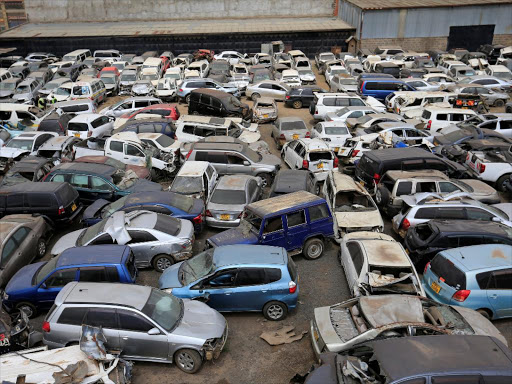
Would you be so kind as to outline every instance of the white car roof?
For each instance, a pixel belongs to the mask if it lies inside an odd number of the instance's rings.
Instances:
[[[81,114],[77,115],[68,122],[74,122],[74,123],[78,122],[83,123],[89,123],[97,119],[98,118],[104,116],[100,114],[96,114],[84,113],[86,114]]]
[[[186,161],[181,168],[177,175],[178,176],[198,177],[202,177],[202,176],[208,167],[209,163],[210,162],[200,161]]]

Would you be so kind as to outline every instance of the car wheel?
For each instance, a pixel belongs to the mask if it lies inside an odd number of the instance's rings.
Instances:
[[[262,180],[262,186],[263,188],[269,186],[270,186],[271,182],[271,175],[267,173],[263,174],[259,174],[258,177],[260,177]]]
[[[185,98],[185,102],[188,106],[190,102],[190,95],[187,95]]]
[[[37,313],[37,309],[36,308],[33,304],[26,302],[21,302],[16,305],[16,309],[17,309],[24,312],[27,316],[27,317],[31,318],[35,317]]]
[[[251,98],[254,102],[255,101],[262,96],[259,95],[261,94],[255,93],[254,92],[251,96]]]
[[[294,109],[301,109],[303,105],[302,101],[298,100],[297,100],[293,102],[292,105]]]
[[[509,179],[511,175],[512,174],[506,174],[499,178],[496,183],[496,189],[501,192],[506,192],[507,190],[505,183],[505,181]]]
[[[487,309],[478,309],[477,312],[479,313],[486,318],[486,319],[491,320],[492,316],[491,312]]]
[[[354,175],[355,173],[355,166],[346,166],[344,167],[343,168],[343,173],[349,175]]]
[[[158,272],[162,272],[174,264],[174,260],[171,255],[161,254],[156,256],[155,256],[152,263],[154,269]]]
[[[38,243],[37,244],[37,258],[43,258],[46,253],[47,248],[46,241],[43,239],[39,239]]]
[[[495,107],[503,107],[505,104],[504,100],[500,99],[496,100],[495,99],[494,106]]]
[[[380,186],[379,188],[378,186],[376,193],[375,198],[377,205],[382,206],[386,205],[386,204],[389,200],[389,191],[384,187]]]
[[[318,238],[313,238],[308,240],[307,240],[304,246],[303,253],[304,257],[307,259],[312,260],[320,258],[322,256],[324,248],[324,244],[322,240]]]
[[[263,310],[263,314],[266,319],[273,321],[278,321],[282,320],[287,316],[288,308],[284,303],[276,301],[272,301],[265,304]]]
[[[183,372],[191,374],[196,373],[201,367],[203,363],[201,356],[197,351],[190,349],[181,349],[176,352],[174,356],[174,361],[176,364]]]

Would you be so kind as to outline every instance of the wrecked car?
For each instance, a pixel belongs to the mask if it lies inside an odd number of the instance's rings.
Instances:
[[[278,109],[276,103],[274,99],[264,97],[266,98],[260,98],[255,101],[253,108],[253,122],[258,123],[264,123],[276,120],[278,116]]]
[[[0,355],[4,355],[8,353],[22,350],[31,347],[42,340],[42,335],[39,331],[34,331],[29,322],[29,319],[26,313],[21,310],[13,312],[10,315],[5,312],[0,304]],[[5,380],[6,375],[4,361],[0,360],[2,367],[2,380]]]
[[[12,164],[14,162],[19,160],[28,155],[35,155],[40,146],[51,138],[59,135],[57,133],[49,132],[25,132],[10,139],[4,146],[0,148],[0,173],[5,173]]]

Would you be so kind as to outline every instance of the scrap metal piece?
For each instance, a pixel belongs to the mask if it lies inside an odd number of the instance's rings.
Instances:
[[[285,326],[275,331],[270,331],[264,332],[259,336],[265,341],[272,346],[284,344],[288,344],[301,339],[304,335],[308,333],[307,331],[303,331],[298,335],[294,332],[295,326]]]

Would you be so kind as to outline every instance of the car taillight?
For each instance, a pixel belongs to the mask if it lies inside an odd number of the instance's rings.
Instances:
[[[457,293],[456,291],[452,297],[452,299],[458,302],[464,302],[470,294],[471,291],[469,290],[458,290]]]
[[[289,285],[289,293],[295,293],[297,288],[297,284],[293,281],[290,281],[288,285]]]
[[[183,89],[179,89],[179,92],[183,92]]]
[[[425,266],[424,271],[424,275],[426,273],[428,268],[429,268],[430,264],[430,262],[428,262]]]
[[[318,110],[319,109],[315,108],[315,114],[318,114]]]
[[[307,169],[309,169],[309,162],[307,160],[303,160],[302,167],[302,168]]]
[[[485,164],[481,163],[479,163],[478,168],[479,168],[479,172],[482,173],[484,172],[486,168]]]
[[[92,131],[88,131],[87,137],[91,137],[92,135]]]
[[[470,159],[470,154],[468,153],[466,157],[466,161],[469,161]]]
[[[377,185],[380,180],[381,176],[379,174],[375,173],[374,172],[373,178],[375,182],[375,185],[376,183]]]
[[[192,150],[189,150],[189,151],[186,156],[185,159],[188,160],[192,152]]]
[[[198,215],[192,219],[193,223],[197,224],[201,224],[203,220],[202,214],[200,214]]]
[[[311,138],[311,135],[309,131],[307,131],[305,135],[305,138]]]
[[[212,217],[212,215],[210,211],[208,210],[207,209],[205,215],[208,217]]]
[[[279,137],[280,140],[286,140],[284,133],[283,135],[282,133]]]
[[[65,210],[63,206],[60,206],[58,209],[58,215],[61,215],[65,213]]]
[[[286,97],[287,101],[288,100],[291,98],[288,94]]]
[[[50,324],[49,322],[45,321],[44,321],[42,325],[42,330],[45,332],[49,333],[51,331]]]
[[[238,216],[237,218],[240,219],[243,217],[243,213],[245,212],[241,212]]]
[[[427,123],[427,124],[426,128],[429,129],[430,129],[432,124],[432,120],[429,120]]]
[[[409,229],[410,227],[410,223],[408,219],[406,218],[402,221],[401,226],[401,228],[405,230]]]
[[[356,157],[360,150],[353,150],[351,156],[352,157]]]
[[[338,167],[339,161],[337,157],[335,155],[334,160],[333,167],[336,168]]]

